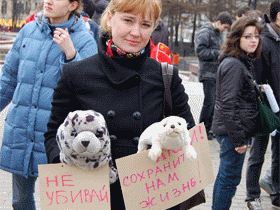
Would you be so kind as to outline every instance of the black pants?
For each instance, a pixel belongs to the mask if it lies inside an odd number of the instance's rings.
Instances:
[[[213,117],[214,108],[215,100],[216,84],[216,80],[212,79],[208,79],[210,80],[204,80],[203,82],[204,100],[200,116],[199,123],[204,122],[207,134],[211,129]]]
[[[264,136],[260,137],[257,137],[253,139],[249,157],[247,165],[246,184],[247,196],[245,200],[246,201],[261,197],[260,196],[261,190],[260,191],[259,180],[260,176],[262,167],[264,160],[264,156],[267,148],[268,142],[268,136]],[[271,164],[272,168],[271,172],[272,174],[272,183],[274,190],[270,196],[273,203],[280,199],[280,178],[279,167],[280,161],[279,163],[280,140],[280,136],[278,132],[275,137],[271,136],[271,144],[272,160]]]

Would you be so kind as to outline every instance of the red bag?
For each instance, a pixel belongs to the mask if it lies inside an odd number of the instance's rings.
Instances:
[[[26,23],[28,23],[35,20],[35,16],[36,12],[34,13],[30,16],[30,17],[26,19]]]
[[[156,45],[154,45],[153,41],[152,43],[152,39],[150,39],[151,50],[150,57],[155,59],[156,60],[161,63],[166,62],[172,65],[171,56],[171,54],[169,48],[164,44],[160,42]]]

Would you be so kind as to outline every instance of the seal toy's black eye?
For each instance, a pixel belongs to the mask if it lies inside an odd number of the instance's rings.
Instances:
[[[167,124],[164,124],[164,126],[165,128]]]
[[[71,133],[71,137],[72,136],[76,137],[78,135],[76,131],[74,131]]]
[[[179,125],[182,125],[180,124],[182,123],[178,122]]]
[[[95,135],[97,135],[95,136],[99,138],[103,136],[103,130],[98,130]]]

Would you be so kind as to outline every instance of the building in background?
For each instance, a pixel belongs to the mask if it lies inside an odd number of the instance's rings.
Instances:
[[[23,24],[23,22],[32,11],[36,10],[42,0],[0,0],[0,25],[8,25],[12,27],[16,25]]]

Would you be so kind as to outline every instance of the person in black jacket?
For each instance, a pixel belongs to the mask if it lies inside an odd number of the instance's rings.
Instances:
[[[255,134],[258,123],[258,115],[257,94],[252,79],[254,77],[254,67],[252,59],[258,57],[261,51],[261,43],[259,35],[263,28],[262,24],[257,20],[249,17],[244,17],[234,23],[225,42],[223,50],[219,59],[220,63],[217,74],[216,97],[212,129],[220,145],[220,164],[218,173],[214,184],[212,210],[225,210],[230,209],[231,203],[241,179],[241,174],[247,147],[246,142]]]
[[[95,5],[93,1],[94,0],[83,0],[83,12],[80,14],[82,15],[87,27],[88,31],[91,31],[93,34],[94,38],[97,44],[99,37],[99,25],[92,20],[93,16],[95,12]]]
[[[161,18],[160,20],[159,18],[159,23],[158,25],[152,33],[151,38],[154,44],[155,45],[156,45],[160,42],[164,43],[167,47],[169,43],[169,33],[168,29],[166,25]]]
[[[260,59],[258,59],[255,66],[256,67],[257,83],[264,84],[268,83],[272,89],[278,105],[280,105],[280,78],[279,74],[280,66],[280,3],[275,1],[270,6],[270,15],[271,23],[265,14],[263,17],[264,29],[261,35],[262,41],[262,53]],[[269,136],[262,136],[254,138],[253,140],[247,167],[246,184],[247,196],[245,200],[249,204],[259,200],[261,191],[260,190],[259,180],[264,160],[265,152],[266,152],[269,140]],[[270,195],[273,207],[276,209],[280,209],[280,178],[279,167],[280,163],[279,161],[280,145],[279,147],[280,137],[279,132],[275,136],[271,136],[271,144],[272,160],[271,165],[272,183],[266,183],[262,179],[260,183],[263,188],[269,189],[269,184],[272,184],[273,191]],[[280,113],[276,114],[280,117]],[[279,127],[278,131],[280,131]]]
[[[213,115],[215,99],[216,83],[216,76],[219,63],[218,64],[218,59],[223,41],[223,37],[222,33],[224,32],[231,26],[232,22],[230,14],[226,12],[222,12],[218,14],[215,23],[208,22],[203,25],[200,30],[196,36],[195,41],[195,51],[197,56],[199,60],[199,67],[198,74],[199,82],[202,82],[203,86],[204,96],[204,100],[202,108],[200,115],[199,122],[204,122],[208,138],[208,140],[212,140],[213,134],[211,130]]]
[[[109,3],[111,1],[107,0],[99,0],[95,1],[95,12],[93,16],[93,20],[99,25],[100,25],[100,19],[102,14]]]
[[[52,112],[47,126],[48,130],[45,134],[45,145],[48,161],[48,163],[59,163],[59,150],[56,140],[56,133],[58,128],[63,122],[69,112],[80,110],[94,110],[102,114],[106,121],[111,141],[111,150],[113,160],[136,153],[138,144],[139,137],[144,130],[150,125],[161,120],[163,116],[164,92],[164,87],[161,68],[161,64],[150,57],[150,44],[149,39],[152,32],[156,26],[161,10],[161,3],[157,0],[152,0],[148,1],[140,0],[111,0],[111,1],[101,18],[101,31],[102,35],[99,41],[98,54],[80,62],[76,62],[72,65],[65,65],[63,69],[62,74],[54,91],[52,106]],[[188,96],[185,92],[182,82],[178,74],[178,70],[174,69],[171,87],[172,100],[173,104],[173,115],[182,117],[188,122],[188,129],[192,128],[195,124],[188,102]],[[111,197],[111,209],[125,209],[119,180],[115,183],[110,185]],[[172,209],[179,209],[178,205]]]

